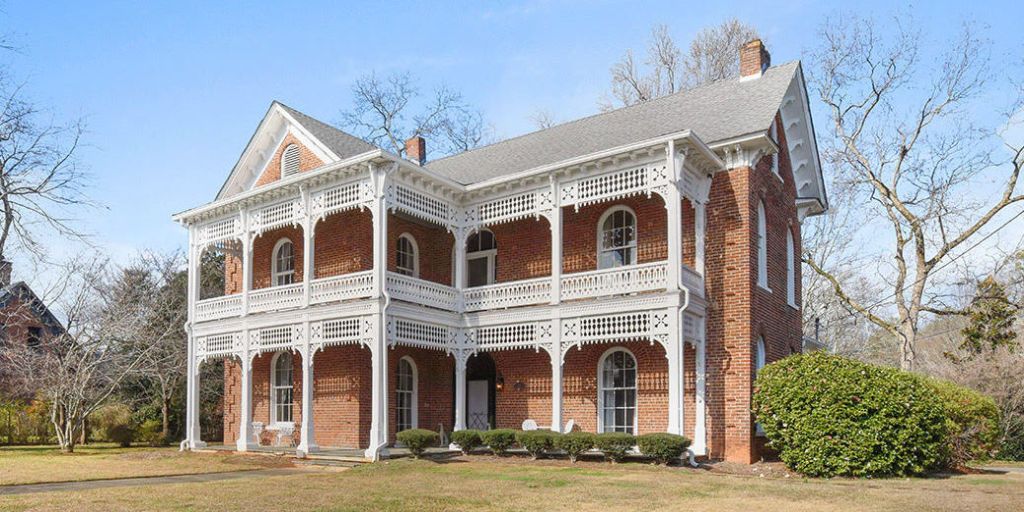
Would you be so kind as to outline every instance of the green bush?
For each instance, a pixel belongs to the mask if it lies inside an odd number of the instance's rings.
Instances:
[[[691,440],[687,437],[675,434],[665,433],[651,433],[638,436],[636,440],[639,449],[641,453],[652,458],[657,462],[661,464],[667,464],[678,459],[687,449],[691,445]]]
[[[409,429],[396,433],[396,439],[404,445],[412,454],[415,458],[419,458],[429,446],[438,442],[439,437],[437,433],[429,430],[421,429]]]
[[[577,431],[555,437],[554,442],[555,447],[564,451],[568,454],[570,461],[574,464],[577,460],[579,455],[591,449],[595,446],[595,435],[588,432]]]
[[[998,450],[1000,438],[999,409],[993,399],[976,391],[958,385],[951,382],[937,379],[926,379],[927,383],[942,401],[947,418],[947,426],[949,433],[947,444],[948,452],[947,466],[954,468],[963,468],[970,460],[991,458]]]
[[[93,423],[95,435],[97,439],[116,443],[123,447],[128,447],[134,439],[136,434],[136,424],[132,416],[132,410],[125,404],[112,404],[103,407],[91,415],[90,419]]]
[[[481,432],[481,441],[490,448],[494,454],[500,456],[505,454],[507,450],[515,444],[516,432],[510,429],[495,429]]]
[[[145,443],[151,447],[162,447],[168,445],[168,441],[163,433],[162,421],[157,419],[151,419],[143,422],[138,431],[138,440]]]
[[[518,431],[515,436],[517,443],[528,452],[534,460],[543,455],[553,447],[554,433],[550,431],[542,430],[534,430],[530,431]]]
[[[891,368],[880,367],[821,352],[791,356],[761,369],[755,383],[753,410],[769,441],[769,446],[778,451],[783,462],[795,471],[812,476],[891,476],[919,474],[938,467],[946,460],[947,422],[942,402],[922,379],[912,374]]]
[[[463,430],[452,432],[451,437],[452,442],[460,447],[463,453],[467,455],[473,450],[480,446],[482,442],[481,437],[481,432],[477,430]]]
[[[608,432],[596,435],[595,442],[595,446],[603,452],[604,456],[613,462],[619,462],[623,460],[630,449],[636,445],[636,438],[631,434],[619,432]]]

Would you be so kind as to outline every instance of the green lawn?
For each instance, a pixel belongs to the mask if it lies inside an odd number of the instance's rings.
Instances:
[[[0,497],[0,510],[215,510],[234,511],[271,510],[496,510],[548,511],[557,510],[623,510],[804,511],[889,510],[903,512],[925,510],[1024,510],[1024,473],[959,475],[941,478],[874,480],[815,480],[799,478],[743,476],[686,468],[668,468],[637,464],[582,463],[573,467],[564,461],[528,461],[518,458],[471,457],[442,462],[399,460],[341,471],[312,469],[285,476],[251,477],[228,481],[112,488],[73,492],[57,492]],[[193,459],[209,461],[205,454],[184,454],[174,459],[184,467],[196,468]],[[68,465],[79,464],[77,455]]]
[[[121,448],[110,445],[77,446],[74,454],[63,454],[53,446],[0,447],[0,485],[106,479],[139,476],[153,476],[204,473],[254,469],[277,463],[275,459],[259,456],[241,456],[229,454],[195,454],[178,452],[176,448]]]

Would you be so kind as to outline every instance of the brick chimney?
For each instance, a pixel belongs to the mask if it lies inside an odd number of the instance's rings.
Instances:
[[[760,39],[755,39],[745,44],[740,50],[740,76],[742,80],[754,79],[759,78],[770,65],[770,55],[763,43]]]
[[[0,287],[5,287],[9,286],[11,282],[12,272],[12,262],[5,260],[0,260]]]
[[[424,165],[426,160],[426,152],[425,139],[422,137],[417,135],[409,139],[405,142],[406,158],[420,165]]]

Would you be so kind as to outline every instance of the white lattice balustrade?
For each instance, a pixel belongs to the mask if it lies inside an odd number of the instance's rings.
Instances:
[[[665,289],[667,285],[667,265],[664,261],[645,264],[564,275],[561,283],[562,291],[561,296],[562,300],[570,300],[594,297]]]
[[[446,310],[455,310],[458,294],[455,288],[448,286],[405,275],[389,272],[387,276],[387,288],[391,298]]]
[[[320,303],[340,301],[368,297],[373,293],[373,275],[372,271],[360,272],[318,279],[311,281],[311,303]]]
[[[282,286],[277,286],[251,291],[249,297],[249,312],[253,313],[271,311],[301,307],[303,300],[303,287],[301,283],[296,283],[288,285]]]
[[[547,278],[534,279],[502,283],[466,289],[463,293],[466,311],[476,311],[546,303],[550,301],[551,295],[551,279]]]
[[[452,207],[445,201],[417,191],[409,187],[397,183],[390,188],[391,195],[390,199],[401,209],[411,215],[439,224],[444,225],[454,219],[454,212]]]
[[[202,300],[197,302],[195,308],[195,320],[199,322],[241,315],[242,310],[242,295],[238,294],[224,296]]]
[[[392,320],[392,343],[419,347],[444,349],[448,347],[452,338],[452,331],[450,327],[400,318]]]

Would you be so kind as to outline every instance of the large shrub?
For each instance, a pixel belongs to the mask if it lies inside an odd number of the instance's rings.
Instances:
[[[480,446],[482,442],[481,437],[481,432],[477,430],[473,430],[468,430],[453,431],[450,438],[454,444],[458,445],[464,454],[468,455],[471,451]]]
[[[998,449],[1000,440],[999,411],[995,401],[991,398],[971,389],[944,380],[934,379],[926,379],[927,383],[941,400],[947,417],[948,439],[947,443],[948,453],[947,465],[953,468],[960,468],[973,459],[986,459],[992,457]]]
[[[637,445],[641,454],[651,457],[658,463],[663,464],[667,464],[675,460],[679,459],[691,444],[691,440],[684,436],[668,433],[649,433],[637,437]]]
[[[534,460],[543,455],[553,447],[554,435],[552,432],[544,430],[535,430],[531,431],[520,431],[516,433],[516,440],[520,446],[526,450]]]
[[[630,449],[636,445],[636,437],[630,434],[619,432],[608,432],[599,434],[595,437],[595,446],[612,462],[619,462],[623,460]]]
[[[576,431],[557,436],[554,440],[554,446],[566,452],[571,462],[575,464],[579,455],[595,447],[595,435],[588,432]]]
[[[481,441],[490,448],[495,455],[504,455],[508,449],[515,445],[516,431],[509,429],[495,429],[481,432]]]
[[[439,438],[438,433],[429,430],[421,429],[410,429],[401,431],[396,434],[396,439],[406,447],[412,453],[413,457],[418,458],[422,455],[429,446],[437,443]]]
[[[821,352],[789,357],[760,369],[755,385],[753,410],[773,448],[790,468],[810,476],[883,476],[919,474],[939,466],[946,460],[947,422],[942,402],[920,377],[891,368],[884,368]]]
[[[138,440],[152,447],[162,447],[168,445],[168,441],[163,433],[162,421],[157,419],[149,419],[142,423],[138,430]]]
[[[134,439],[136,434],[136,425],[130,408],[123,404],[111,404],[101,408],[90,416],[94,426],[95,435],[97,439],[116,443],[123,447],[128,447]]]

